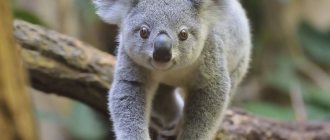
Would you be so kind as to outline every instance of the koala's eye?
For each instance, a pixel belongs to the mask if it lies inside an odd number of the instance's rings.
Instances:
[[[183,29],[183,31],[182,29],[178,35],[178,36],[181,41],[185,41],[188,37],[188,33],[187,30]]]
[[[146,39],[149,37],[150,32],[148,27],[146,26],[142,26],[140,29],[140,34],[141,38]]]

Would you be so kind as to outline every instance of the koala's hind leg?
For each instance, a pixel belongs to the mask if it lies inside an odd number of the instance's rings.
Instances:
[[[178,90],[175,90],[175,87],[169,86],[164,84],[160,84],[153,100],[153,105],[151,115],[151,119],[150,124],[153,129],[157,131],[157,140],[168,140],[172,138],[170,137],[176,136],[178,132],[179,122],[180,122],[183,111],[183,97],[180,95]]]

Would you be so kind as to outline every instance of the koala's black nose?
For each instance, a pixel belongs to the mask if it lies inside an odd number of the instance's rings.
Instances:
[[[170,37],[166,34],[162,33],[164,34],[160,34],[155,38],[154,43],[153,59],[158,62],[169,62],[171,60],[172,56],[171,50],[172,48],[172,41]]]

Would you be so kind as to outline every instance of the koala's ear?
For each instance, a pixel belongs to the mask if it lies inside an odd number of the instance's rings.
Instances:
[[[112,24],[120,24],[122,20],[128,13],[138,2],[138,0],[93,0],[93,2],[96,8],[96,12],[98,16],[99,16],[106,22]]]

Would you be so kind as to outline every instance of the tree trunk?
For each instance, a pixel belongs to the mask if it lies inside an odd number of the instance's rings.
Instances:
[[[14,42],[12,27],[12,16],[10,6],[11,1],[5,0],[0,0],[0,63],[0,127],[1,139],[8,140],[16,139],[29,140],[36,140],[35,126],[32,111],[30,99],[26,91],[27,86],[26,79],[23,66],[20,58],[20,54]]]

